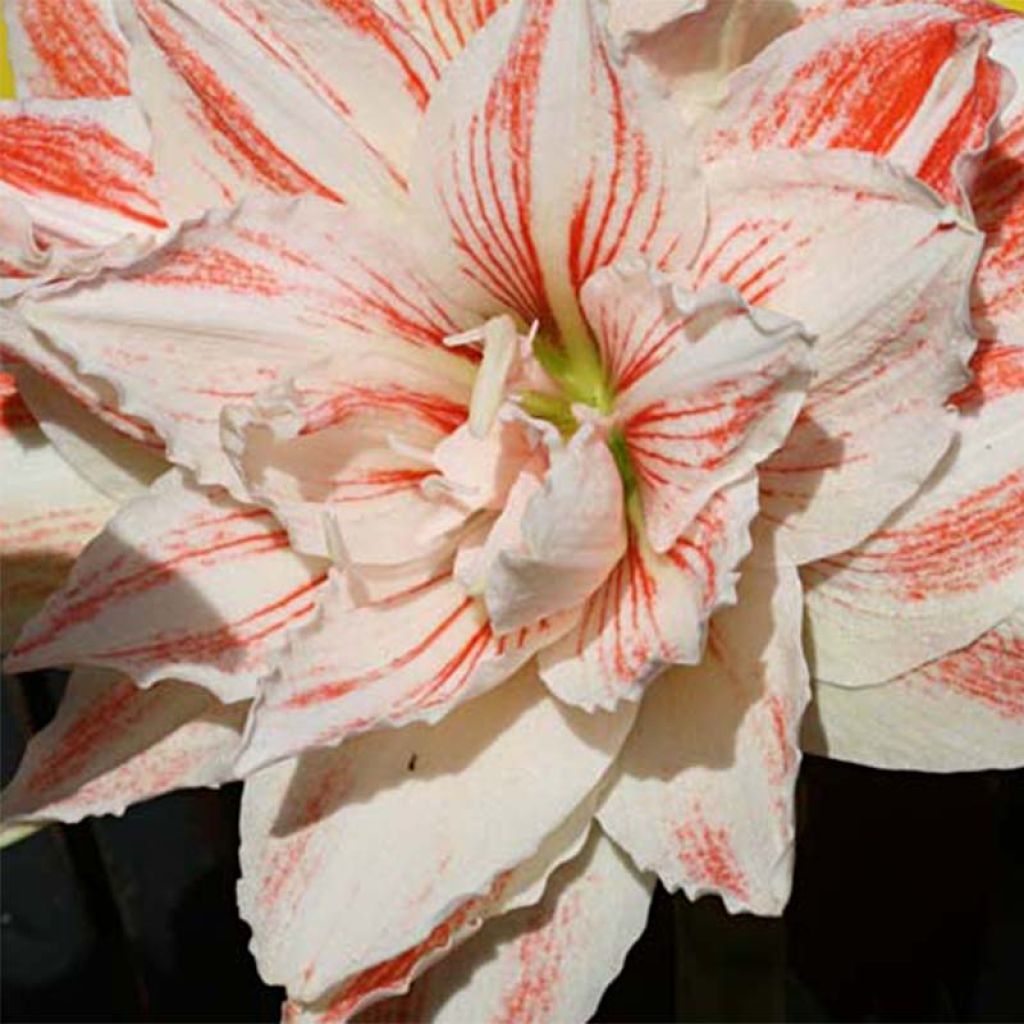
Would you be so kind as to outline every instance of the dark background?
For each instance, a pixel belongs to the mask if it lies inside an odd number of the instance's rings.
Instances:
[[[713,898],[692,903],[658,890],[646,932],[598,1009],[597,1021],[1019,1021],[1024,1013],[1024,773],[979,773],[944,776],[876,771],[807,757],[798,792],[798,851],[794,896],[782,921],[728,916]],[[4,1022],[69,1021],[278,1021],[282,992],[261,985],[247,951],[248,934],[236,912],[238,786],[223,790],[177,793],[137,807],[121,819],[103,818],[70,828],[51,827],[4,851],[0,863],[0,925],[2,929],[2,1015]],[[62,682],[52,674],[6,680],[3,691],[3,782],[10,778],[28,734],[52,716]]]

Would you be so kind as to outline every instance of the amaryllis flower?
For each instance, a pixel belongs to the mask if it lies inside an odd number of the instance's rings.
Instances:
[[[720,895],[729,909],[779,914],[790,892],[798,735],[811,692],[805,647],[819,688],[810,739],[854,760],[942,769],[1020,764],[1020,496],[1019,171],[1012,75],[990,52],[992,34],[1011,52],[1016,30],[946,6],[814,11],[726,79],[753,52],[726,46],[757,5],[668,3],[636,20],[587,0],[385,3],[312,0],[133,0],[97,24],[124,37],[130,95],[79,102],[141,106],[150,135],[145,182],[160,204],[148,229],[111,227],[107,240],[72,238],[60,258],[21,263],[4,312],[5,341],[20,376],[54,446],[87,475],[139,489],[81,555],[66,583],[21,633],[7,668],[77,665],[57,719],[34,740],[4,802],[8,821],[78,821],[174,789],[244,778],[239,902],[264,979],[288,987],[288,1020],[342,1020],[370,1006],[384,1019],[585,1020],[643,926],[652,885]],[[22,82],[61,78],[33,27],[54,5],[15,3]],[[35,240],[67,193],[34,178],[12,196]],[[38,109],[39,131],[61,131],[66,111]]]

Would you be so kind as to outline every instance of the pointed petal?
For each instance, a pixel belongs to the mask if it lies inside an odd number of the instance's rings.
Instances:
[[[798,731],[810,693],[801,644],[801,589],[795,569],[782,565],[770,569],[748,568],[740,581],[738,606],[719,613],[712,622],[706,659],[699,666],[669,670],[654,684],[645,699],[599,815],[600,822],[641,868],[655,871],[670,891],[682,888],[691,899],[708,892],[720,894],[729,910],[780,915],[789,897],[795,836],[794,792],[799,760]]]
[[[476,1021],[543,1024],[590,1020],[606,987],[619,974],[628,951],[646,927],[654,876],[639,874],[611,841],[595,828],[584,851],[554,875],[539,906],[519,910],[488,921],[479,933],[429,971],[405,997],[380,1004],[359,1018],[366,1022],[428,1020],[436,1024]],[[325,1024],[339,1019],[330,1006],[310,1007],[284,1019],[291,1024]]]
[[[621,558],[627,545],[622,481],[619,470],[604,438],[584,425],[563,449],[552,451],[550,468],[540,488],[528,501],[519,528],[520,543],[501,551],[488,569],[484,597],[494,631],[507,634],[563,612],[574,610],[596,591]]]
[[[417,997],[409,986],[437,961],[446,960],[453,949],[470,940],[487,920],[507,914],[516,908],[533,905],[544,895],[545,886],[552,872],[562,863],[578,854],[588,838],[597,796],[591,792],[543,842],[536,853],[511,869],[498,874],[485,893],[471,897],[458,905],[422,941],[391,958],[359,972],[312,1004],[290,1001],[283,1006],[283,1019],[348,1020],[357,1012],[360,1021],[374,1020],[391,1006],[407,1007]]]
[[[172,207],[178,217],[193,216],[207,208],[237,201],[252,191],[289,195],[310,193],[388,215],[402,204],[406,155],[435,69],[415,39],[370,4],[231,0],[209,0],[200,6],[175,0],[119,0],[118,13],[131,46],[131,79],[154,128],[156,164],[168,185]]]
[[[578,626],[539,653],[541,676],[558,698],[587,709],[613,707],[619,700],[638,700],[647,685],[668,665],[697,663],[703,655],[706,624],[715,609],[734,602],[738,565],[749,552],[749,526],[757,511],[757,481],[754,473],[718,491],[664,555],[655,554],[635,527],[626,554],[606,582],[585,604]]]
[[[730,80],[727,98],[713,119],[706,152],[711,158],[769,148],[818,149],[853,149],[884,156],[933,187],[951,202],[960,202],[969,162],[987,149],[989,128],[1012,91],[1012,78],[986,57],[989,41],[985,31],[939,7],[853,11],[806,25],[782,36]]]
[[[375,343],[297,374],[278,392],[262,396],[249,406],[228,408],[222,421],[222,440],[250,496],[273,510],[288,529],[294,547],[306,553],[327,556],[323,517],[329,513],[353,562],[387,564],[410,560],[422,553],[421,535],[436,518],[450,512],[422,492],[423,481],[437,472],[428,457],[437,445],[466,421],[473,374],[472,363],[446,352],[415,353]],[[454,522],[463,522],[466,513],[459,513]]]
[[[958,440],[921,494],[858,547],[808,566],[804,570],[812,667],[818,679],[854,686],[883,682],[966,645],[1009,616],[1020,603],[1024,577],[1024,519],[1020,514],[1024,493],[1024,349],[991,344],[978,349],[975,384],[958,397],[964,404]]]
[[[720,487],[744,476],[784,441],[800,408],[810,375],[808,337],[795,322],[767,311],[750,309],[734,289],[717,286],[691,294],[664,276],[624,263],[599,271],[585,284],[581,299],[616,395],[615,408],[638,485],[648,539],[655,552],[666,552],[697,513]]]
[[[77,363],[78,374],[70,367],[44,367],[72,390],[81,376],[103,379],[115,387],[120,411],[148,421],[167,442],[169,458],[196,471],[201,483],[221,483],[245,495],[219,443],[219,416],[225,405],[243,403],[295,371],[329,354],[350,352],[357,341],[363,354],[369,339],[403,339],[408,347],[441,348],[443,336],[461,328],[464,314],[437,294],[409,264],[394,237],[390,241],[359,216],[312,196],[296,200],[250,200],[231,212],[215,213],[188,227],[158,253],[128,273],[110,273],[88,286],[59,290],[22,301],[24,317]],[[33,363],[33,350],[23,355]]]
[[[111,428],[56,384],[25,366],[19,366],[17,375],[19,391],[46,439],[70,467],[101,493],[115,502],[120,503],[143,494],[153,482],[171,468],[157,451]]]
[[[647,253],[655,264],[683,260],[696,244],[703,228],[703,191],[685,130],[665,120],[669,111],[633,71],[612,58],[590,0],[533,0],[495,15],[470,48],[451,65],[428,110],[414,164],[413,197],[428,221],[428,264],[480,311],[517,312],[524,321],[556,321],[568,344],[586,332],[575,301],[578,289],[592,272],[630,249]]]
[[[34,101],[0,101],[0,147],[5,155],[0,170],[0,205],[4,212],[0,235],[0,298],[9,297],[36,280],[91,274],[105,266],[121,266],[145,254],[166,225],[153,176],[149,133],[136,102],[125,98],[112,100]]]
[[[436,722],[462,701],[486,691],[509,678],[541,647],[568,629],[574,619],[564,615],[497,638],[481,602],[471,597],[448,575],[422,587],[375,604],[354,608],[343,579],[336,578],[327,592],[316,620],[296,635],[279,661],[278,673],[264,684],[262,696],[256,707],[239,770],[245,773],[310,747],[332,745],[360,732],[422,720]]]
[[[41,97],[58,99],[113,97],[130,93],[125,40],[117,29],[110,0],[6,0],[4,14],[8,30],[9,57],[15,75],[17,94],[23,97]]]
[[[1024,768],[1024,614],[1018,613],[980,636],[976,641],[883,685],[851,689],[820,682],[816,685],[813,709],[806,718],[803,735],[804,750],[840,760],[886,769],[940,772]]]
[[[287,630],[301,625],[310,616],[323,576],[318,563],[295,556],[288,548],[285,534],[268,513],[188,485],[175,472],[161,479],[147,495],[126,504],[77,562],[67,584],[26,627],[6,664],[10,672],[70,663],[100,665],[124,671],[143,687],[168,677],[205,686],[224,700],[235,701],[254,695],[256,680],[267,671],[266,658],[281,645]]]
[[[781,525],[782,551],[799,564],[857,543],[917,491],[951,442],[955,421],[945,402],[966,380],[965,365],[974,343],[966,312],[968,291],[982,241],[980,233],[948,213],[928,190],[876,160],[856,153],[789,153],[780,151],[718,163],[708,168],[712,200],[711,224],[697,268],[698,285],[716,280],[734,284],[747,300],[798,319],[817,339],[814,350],[816,368],[805,405],[783,449],[761,467],[762,509],[771,522]]]
[[[247,708],[245,704],[224,705],[200,688],[172,681],[142,691],[130,680],[104,669],[80,668],[73,674],[54,721],[32,739],[16,775],[3,794],[4,821],[59,821],[74,823],[89,815],[120,814],[129,806],[176,789],[217,785],[230,779],[231,764],[238,747]]]
[[[81,478],[47,441],[18,392],[14,377],[0,372],[0,477],[5,483],[0,489],[0,618],[2,622],[2,650],[10,649],[21,628],[53,591],[60,587],[79,552],[116,511],[116,504]]]
[[[254,951],[266,982],[286,984],[292,997],[312,1001],[329,989],[421,942],[467,899],[487,893],[501,875],[535,853],[542,842],[590,793],[616,755],[632,719],[630,708],[616,715],[585,716],[553,703],[530,671],[462,708],[437,725],[381,731],[264,771],[247,780],[242,809],[242,914],[254,930]]]

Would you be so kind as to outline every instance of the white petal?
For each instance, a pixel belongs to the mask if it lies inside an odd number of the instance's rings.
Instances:
[[[583,853],[555,873],[539,906],[509,913],[485,923],[481,931],[422,977],[406,997],[381,1004],[359,1018],[363,1022],[430,1021],[434,1024],[476,1024],[483,1021],[528,1022],[532,1024],[560,1024],[590,1020],[606,987],[618,974],[628,951],[643,931],[650,906],[653,876],[639,874],[611,841],[595,828]],[[297,1024],[325,1024],[332,1019],[330,1003],[284,1018]]]
[[[795,837],[794,791],[799,762],[798,731],[810,693],[801,645],[801,592],[795,569],[781,565],[775,569],[748,568],[740,581],[738,606],[719,613],[711,622],[707,656],[699,666],[669,670],[654,683],[646,697],[598,818],[642,869],[655,871],[671,892],[681,888],[692,898],[710,892],[722,896],[728,910],[780,915],[790,895]]]
[[[710,165],[711,223],[696,269],[698,284],[717,280],[733,284],[751,304],[762,305],[797,319],[816,337],[815,368],[806,403],[783,449],[762,466],[762,510],[771,521],[780,524],[784,552],[799,564],[857,543],[917,491],[951,442],[956,420],[946,406],[947,398],[967,381],[966,363],[974,343],[967,313],[967,296],[982,242],[981,234],[945,208],[927,188],[874,158],[849,152],[771,152]]]
[[[283,643],[285,632],[309,619],[324,576],[321,563],[300,558],[289,550],[285,533],[268,513],[190,485],[173,471],[156,483],[149,493],[126,504],[78,560],[65,586],[25,628],[6,663],[9,671],[25,671],[43,666],[82,663],[120,669],[144,687],[167,677],[203,685],[228,702],[253,696],[257,679],[268,671],[267,657]]]
[[[804,722],[803,747],[809,752],[884,769],[940,772],[1024,768],[1024,615],[1019,611],[966,646],[881,685],[851,689],[820,682],[816,685],[813,705]]]
[[[143,691],[126,678],[103,669],[82,668],[73,673],[55,719],[31,740],[17,773],[3,793],[4,821],[59,821],[74,823],[89,815],[120,814],[130,805],[177,789],[221,784],[231,778],[231,766],[238,749],[247,708],[245,704],[224,705],[200,688],[170,680]]]
[[[322,601],[318,617],[296,635],[278,662],[278,672],[263,684],[238,769],[245,773],[310,747],[331,745],[368,730],[422,720],[437,721],[462,702],[504,682],[541,647],[561,635],[575,620],[564,615],[504,637],[496,636],[482,603],[468,594],[448,575],[378,603],[354,607],[344,580],[335,576]]]
[[[242,811],[242,912],[254,930],[254,950],[265,981],[286,984],[292,997],[310,1001],[358,973],[415,946],[468,898],[486,893],[499,875],[528,858],[595,786],[617,752],[633,717],[629,708],[615,715],[588,716],[561,708],[547,696],[532,672],[459,709],[438,725],[386,730],[267,769],[247,781]]]
[[[805,567],[810,656],[815,677],[840,684],[857,686],[885,681],[964,646],[1006,618],[1020,604],[1024,585],[1024,376],[1024,349],[990,344],[979,348],[974,385],[960,396],[964,403],[957,442],[920,495],[857,548]]]

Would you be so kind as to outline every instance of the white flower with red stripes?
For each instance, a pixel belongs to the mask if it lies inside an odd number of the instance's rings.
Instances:
[[[1,108],[0,328],[18,383],[0,456],[26,480],[5,508],[5,557],[67,560],[118,504],[122,505],[15,643],[7,668],[78,665],[58,717],[32,744],[3,804],[9,822],[78,821],[177,788],[244,778],[241,907],[263,977],[289,989],[288,1020],[343,1020],[365,1008],[385,1020],[585,1020],[643,926],[652,883],[721,896],[730,909],[779,914],[790,892],[799,724],[816,685],[809,747],[878,766],[947,770],[1024,762],[1021,590],[1021,121],[1009,66],[1020,66],[1021,21],[977,0],[908,7],[859,0],[777,5],[721,0],[604,7],[588,0],[116,0],[12,0],[8,17],[20,99]],[[54,569],[8,600],[25,604],[59,579]]]

